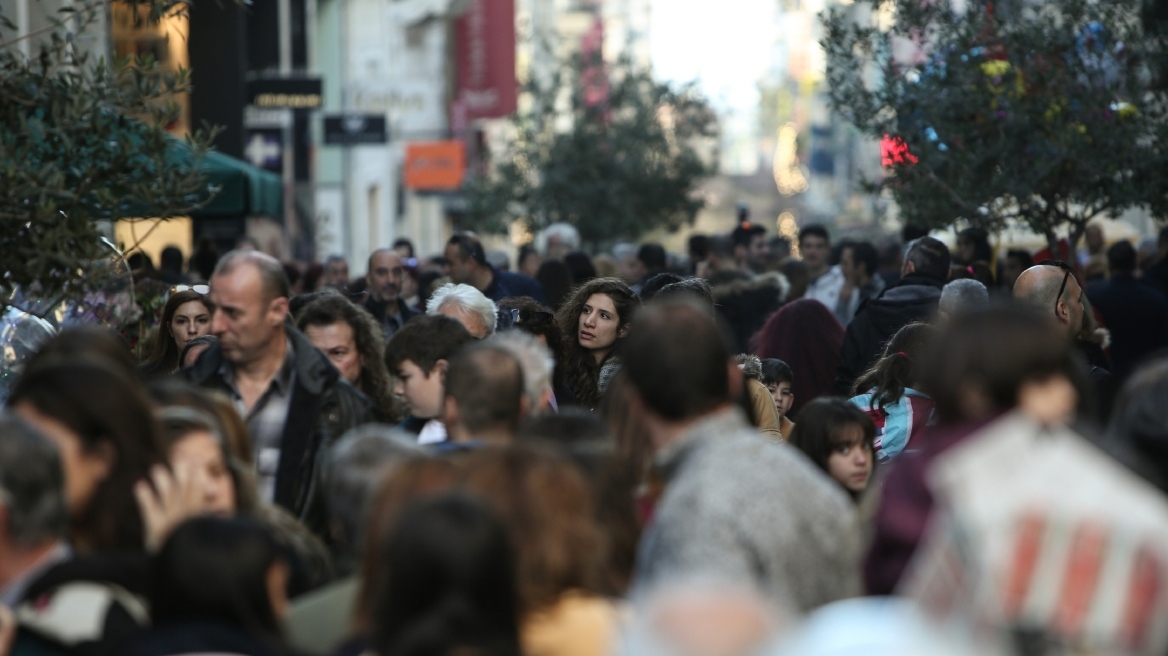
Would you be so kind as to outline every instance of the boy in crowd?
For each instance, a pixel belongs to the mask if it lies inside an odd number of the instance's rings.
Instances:
[[[445,396],[445,377],[449,361],[462,347],[476,340],[458,321],[442,315],[428,315],[415,318],[395,333],[386,347],[385,360],[387,368],[396,378],[394,393],[404,398],[410,415],[398,426],[418,436],[418,445],[436,444],[447,440],[447,433],[442,418]]]
[[[778,359],[771,358],[762,360],[762,382],[767,388],[775,402],[776,409],[780,417],[780,431],[784,440],[788,440],[795,423],[786,416],[792,406],[794,397],[792,389],[793,383],[793,373],[789,365]]]

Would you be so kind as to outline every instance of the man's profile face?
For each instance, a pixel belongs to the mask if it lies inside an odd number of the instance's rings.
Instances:
[[[471,258],[467,257],[463,257],[460,249],[457,244],[447,244],[444,254],[447,261],[446,272],[453,282],[461,284],[471,284],[472,280],[472,275]]]
[[[287,298],[269,298],[265,292],[258,268],[244,262],[231,270],[211,277],[209,299],[213,306],[211,332],[218,337],[224,358],[234,364],[250,362],[261,356],[283,326],[287,313]]]
[[[371,298],[379,302],[391,302],[397,300],[401,288],[403,272],[400,258],[394,251],[379,251],[370,258],[369,269],[366,276],[367,288]]]
[[[331,287],[340,288],[347,286],[349,277],[349,267],[345,260],[331,260],[326,267],[324,278],[324,284]]]
[[[826,263],[830,248],[828,241],[817,235],[807,235],[799,242],[800,253],[805,264],[811,269],[817,269],[823,267]]]
[[[770,250],[765,234],[759,234],[753,236],[750,242],[747,259],[748,265],[757,270],[762,269],[766,264],[770,256]]]

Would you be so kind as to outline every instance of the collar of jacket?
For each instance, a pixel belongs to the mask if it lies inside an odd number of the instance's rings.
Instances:
[[[697,420],[684,430],[673,443],[666,446],[655,456],[655,463],[664,481],[669,482],[694,452],[711,439],[720,439],[740,432],[753,430],[749,424],[741,408],[735,405],[715,412]]]
[[[289,324],[285,324],[285,333],[294,350],[294,362],[296,373],[295,382],[313,395],[319,395],[328,386],[334,383],[340,375],[325,356],[299,331]],[[190,369],[190,380],[196,384],[201,384],[217,375],[223,360],[221,346],[217,343],[205,352]]]
[[[945,283],[920,275],[910,274],[891,286],[884,289],[877,298],[882,301],[897,302],[907,302],[934,301],[938,300]]]
[[[711,286],[711,293],[716,302],[720,299],[727,298],[755,291],[771,288],[776,290],[780,301],[785,302],[789,294],[790,284],[787,278],[780,272],[769,272],[761,274],[753,275],[738,271],[732,272],[720,272],[711,276],[709,282]]]

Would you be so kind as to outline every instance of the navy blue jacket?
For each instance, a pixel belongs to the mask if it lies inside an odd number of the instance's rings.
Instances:
[[[1115,273],[1108,282],[1088,284],[1087,295],[1093,307],[1098,310],[1111,334],[1111,346],[1110,350],[1113,367],[1112,371],[1118,382],[1122,381],[1149,355],[1168,345],[1168,299],[1151,286],[1142,283],[1131,273]]]
[[[485,296],[496,302],[506,298],[529,296],[541,303],[547,304],[546,297],[540,284],[534,279],[522,274],[499,270],[492,267],[492,281],[483,292]]]

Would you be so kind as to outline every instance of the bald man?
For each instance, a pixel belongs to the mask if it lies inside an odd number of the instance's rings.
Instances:
[[[1051,311],[1059,323],[1064,327],[1069,338],[1075,341],[1082,330],[1084,314],[1083,291],[1075,277],[1069,270],[1054,265],[1040,264],[1025,270],[1018,278],[1013,289],[1014,298],[1039,308]]]
[[[1094,363],[1105,361],[1106,357],[1096,346],[1078,339],[1083,328],[1085,311],[1084,292],[1073,273],[1056,265],[1040,264],[1025,270],[1018,278],[1013,289],[1014,298],[1038,308],[1044,312],[1051,312],[1074,345],[1082,351],[1089,362],[1087,370],[1088,378],[1094,397],[1094,419],[1101,424],[1105,424],[1110,415],[1118,384],[1108,369]]]
[[[342,378],[323,353],[287,321],[289,285],[279,261],[258,251],[231,251],[219,261],[210,280],[209,299],[214,307],[210,329],[219,339],[183,374],[194,384],[226,393],[247,425],[253,444],[259,493],[264,500],[284,507],[321,537],[328,538],[328,516],[318,479],[322,454],[348,429],[373,420],[371,402]]]

